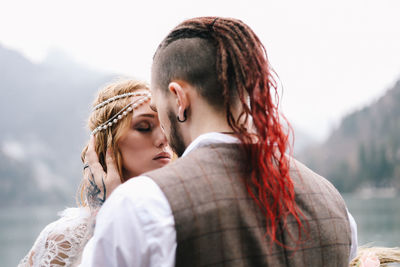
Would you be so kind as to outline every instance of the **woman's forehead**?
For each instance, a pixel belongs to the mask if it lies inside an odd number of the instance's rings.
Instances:
[[[157,113],[153,111],[150,107],[149,102],[147,102],[145,103],[136,109],[134,110],[133,114],[133,118],[142,117],[146,117],[151,118],[158,119],[157,114]]]

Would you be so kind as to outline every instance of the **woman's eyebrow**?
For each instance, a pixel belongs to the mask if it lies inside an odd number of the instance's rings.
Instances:
[[[155,115],[153,114],[148,113],[144,113],[144,114],[137,115],[136,117],[144,117],[155,118]]]

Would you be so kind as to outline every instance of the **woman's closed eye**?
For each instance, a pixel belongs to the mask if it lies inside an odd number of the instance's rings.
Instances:
[[[146,121],[142,121],[144,122],[141,122],[135,125],[135,129],[140,132],[147,132],[151,131],[153,127],[151,123]]]

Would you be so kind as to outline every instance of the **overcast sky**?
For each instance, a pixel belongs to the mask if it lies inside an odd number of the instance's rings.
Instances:
[[[171,29],[183,20],[190,17],[214,15],[239,18],[252,27],[266,46],[268,55],[284,87],[282,105],[284,113],[294,125],[319,139],[324,138],[344,115],[372,102],[380,96],[400,78],[400,0],[343,0],[327,1],[319,0],[233,1],[218,0],[184,1],[173,0],[165,1],[138,1],[38,0],[32,1],[0,0],[0,44],[19,51],[35,62],[42,62],[49,50],[62,50],[77,62],[104,71],[110,71],[148,80],[152,56],[159,43]]]

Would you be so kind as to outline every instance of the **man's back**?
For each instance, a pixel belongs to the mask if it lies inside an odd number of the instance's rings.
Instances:
[[[280,220],[276,238],[285,245],[286,249],[265,238],[265,219],[261,211],[249,195],[243,181],[250,175],[238,144],[215,144],[198,148],[187,155],[166,167],[146,174],[158,184],[168,199],[174,216],[177,237],[176,266],[183,266],[344,266],[348,265],[351,240],[351,234],[345,205],[340,195],[328,181],[312,172],[303,165],[293,160],[290,173],[295,187],[297,205],[307,220],[303,222],[306,232],[295,250],[289,248],[297,246],[298,228],[296,221],[289,216],[286,225]]]

